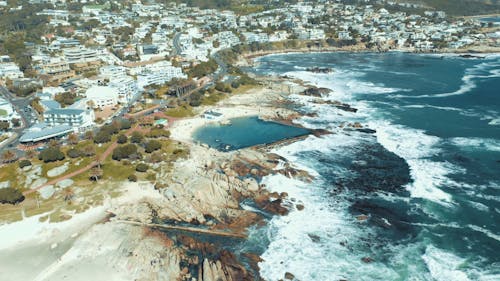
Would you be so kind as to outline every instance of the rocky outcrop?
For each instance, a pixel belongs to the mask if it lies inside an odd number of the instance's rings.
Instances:
[[[315,97],[321,97],[331,92],[331,90],[327,88],[323,88],[312,87],[308,88],[300,93],[303,95]]]

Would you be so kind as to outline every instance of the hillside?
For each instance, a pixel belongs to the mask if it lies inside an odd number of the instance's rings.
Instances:
[[[407,2],[420,3],[433,8],[437,10],[441,10],[446,12],[450,15],[459,16],[465,16],[485,14],[489,14],[500,13],[500,0],[402,0],[398,2]]]

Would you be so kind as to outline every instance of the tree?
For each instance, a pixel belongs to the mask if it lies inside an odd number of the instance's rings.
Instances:
[[[21,124],[20,119],[16,118],[12,118],[14,119],[11,119],[12,125],[15,127],[20,127]]]
[[[10,126],[9,122],[5,121],[0,121],[0,130],[3,131],[7,131],[10,127]]]
[[[148,153],[150,153],[157,150],[161,149],[162,145],[161,142],[160,142],[156,140],[151,140],[147,142],[145,146],[145,151]]]
[[[84,138],[87,140],[92,140],[94,138],[94,134],[93,131],[86,131],[84,135]]]
[[[117,139],[117,143],[122,144],[126,143],[128,140],[127,136],[126,136],[122,134],[118,135]]]
[[[27,160],[28,159],[24,159],[20,161],[19,160],[18,166],[19,164],[19,168],[21,168],[21,169],[25,167],[30,166],[32,165],[31,161]]]
[[[94,145],[90,144],[85,146],[84,146],[82,150],[83,155],[88,156],[86,157],[91,156],[92,156],[96,154],[96,149]]]
[[[73,158],[77,158],[81,156],[82,156],[83,152],[77,149],[73,148],[71,149],[69,149],[66,153],[68,157]]]
[[[130,120],[126,119],[122,119],[119,121],[120,125],[120,129],[123,130],[129,129],[131,128],[131,124],[132,122]]]
[[[71,202],[73,199],[75,195],[75,194],[74,190],[70,187],[66,187],[68,188],[63,189],[62,194],[65,202]]]
[[[141,163],[139,163],[136,167],[136,171],[139,172],[146,172],[148,169],[149,168],[147,164]]]
[[[95,135],[94,140],[94,142],[97,143],[105,143],[110,141],[111,139],[111,135],[109,131],[107,130],[102,130],[102,129]]]
[[[137,154],[137,146],[133,144],[127,144],[125,145],[116,147],[113,151],[112,155],[112,159],[119,161],[123,159],[131,158],[132,157]]]
[[[43,160],[45,163],[63,160],[65,157],[64,153],[60,151],[61,150],[57,147],[50,147],[48,148],[47,148],[41,152],[40,151],[39,157],[38,155],[39,160]]]
[[[2,153],[1,158],[4,163],[10,163],[16,160],[17,158],[17,157],[16,153],[11,150],[7,150]]]
[[[67,138],[69,143],[73,145],[76,145],[78,143],[79,139],[78,135],[74,133],[70,133],[72,134],[69,134]]]
[[[17,189],[11,188],[3,188],[1,189],[0,190],[0,203],[3,204],[11,204],[13,205],[22,202],[25,198],[21,191]]]
[[[132,143],[140,143],[143,139],[144,138],[142,134],[143,133],[137,132],[133,132],[130,139]]]

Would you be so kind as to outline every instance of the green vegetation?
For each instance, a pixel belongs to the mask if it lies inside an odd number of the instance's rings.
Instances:
[[[57,147],[49,147],[44,150],[39,154],[38,159],[41,160],[46,163],[51,162],[59,161],[65,159],[65,156],[63,152]]]
[[[117,143],[122,144],[126,143],[128,141],[128,137],[123,134],[119,134],[117,137]]]
[[[145,146],[145,152],[148,153],[152,153],[154,151],[161,149],[162,145],[161,142],[160,142],[156,140],[151,140],[147,142]]]
[[[64,93],[63,93],[55,95],[54,99],[58,102],[64,107],[65,106],[72,105],[76,100],[76,94],[74,93],[66,92]]]
[[[218,65],[215,60],[211,59],[209,61],[200,63],[189,70],[188,73],[189,77],[193,78],[200,78],[212,73],[216,71],[218,67]]]
[[[136,175],[134,174],[132,174],[128,176],[128,180],[131,182],[136,182],[138,179]]]
[[[66,155],[71,158],[77,158],[82,156],[83,154],[83,152],[81,150],[73,148],[72,148],[70,149],[66,152]]]
[[[133,144],[126,144],[128,145],[119,146],[114,149],[112,155],[112,159],[115,160],[119,160],[117,161],[124,159],[133,158],[137,156],[137,146]]]
[[[7,111],[3,109],[0,109],[0,116],[6,116],[7,115]]]
[[[149,167],[148,165],[143,163],[139,163],[136,167],[136,171],[139,172],[143,173],[147,171]]]
[[[24,160],[19,161],[18,166],[19,164],[19,168],[21,168],[21,169],[25,167],[30,166],[32,165],[31,161],[26,159],[22,159]]]
[[[22,202],[25,198],[22,193],[22,192],[17,189],[11,188],[3,188],[1,189],[0,190],[0,203],[3,204],[16,204]]]
[[[146,137],[151,138],[168,137],[166,138],[170,137],[170,131],[160,128],[152,128],[146,135]]]
[[[182,105],[175,108],[169,109],[165,111],[165,114],[168,116],[180,118],[186,117],[190,117],[194,116],[194,113],[192,107],[189,105]]]
[[[144,137],[142,133],[135,131],[137,132],[133,132],[130,138],[131,143],[141,143],[143,141]]]

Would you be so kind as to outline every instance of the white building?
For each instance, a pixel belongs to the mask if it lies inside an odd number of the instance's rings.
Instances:
[[[97,51],[85,48],[86,47],[76,47],[78,48],[74,48],[66,49],[64,50],[64,54],[68,63],[81,63],[94,61],[98,61],[99,57]]]
[[[105,86],[94,86],[87,89],[86,93],[86,97],[92,104],[94,108],[100,108],[110,106],[114,106],[118,104],[119,100],[119,92],[116,88]]]
[[[0,63],[0,78],[7,78],[9,79],[22,78],[24,77],[24,73],[20,71],[19,67],[14,63],[12,62],[8,62],[4,63]]]

